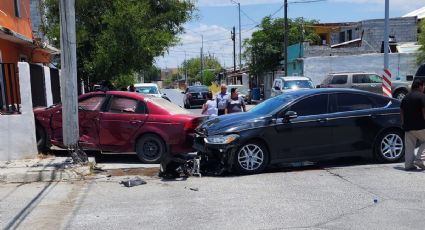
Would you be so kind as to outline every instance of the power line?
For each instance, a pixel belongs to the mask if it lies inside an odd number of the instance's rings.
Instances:
[[[257,24],[259,24],[259,23],[250,17],[246,12],[241,9],[240,10],[248,19]]]
[[[287,3],[289,4],[293,4],[304,3],[308,3],[323,2],[328,0],[306,0],[304,1],[293,1]]]

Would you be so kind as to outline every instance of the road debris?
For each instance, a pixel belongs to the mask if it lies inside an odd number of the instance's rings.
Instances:
[[[126,187],[132,187],[142,185],[147,183],[147,182],[139,177],[138,178],[137,176],[132,179],[124,180],[119,183],[120,184],[124,185]]]

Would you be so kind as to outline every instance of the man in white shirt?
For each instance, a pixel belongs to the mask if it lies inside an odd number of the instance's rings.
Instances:
[[[225,110],[228,102],[230,98],[230,94],[228,93],[227,92],[227,85],[225,84],[221,84],[221,91],[216,97],[218,111],[218,115],[223,115],[225,114]]]

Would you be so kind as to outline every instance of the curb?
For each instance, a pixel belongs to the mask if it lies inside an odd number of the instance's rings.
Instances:
[[[95,164],[94,158],[89,158],[89,164],[85,166],[77,165],[71,165],[65,161],[62,162],[54,166],[44,165],[40,165],[30,167],[0,168],[0,183],[20,183],[43,182],[73,181],[80,180],[84,180],[86,176],[92,175],[92,169]]]

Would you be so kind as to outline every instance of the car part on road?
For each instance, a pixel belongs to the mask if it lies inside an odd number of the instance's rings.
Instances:
[[[403,158],[404,154],[404,149],[403,136],[401,131],[395,130],[391,130],[383,133],[378,137],[375,146],[375,151],[378,162],[389,163],[398,162]]]
[[[142,162],[145,163],[151,163],[149,164],[159,163],[164,156],[167,150],[164,142],[161,138],[156,135],[152,134],[146,134],[139,139],[136,144],[136,151],[137,155]]]
[[[132,187],[142,185],[147,183],[147,182],[139,177],[136,176],[135,178],[127,180],[124,180],[119,183],[120,184],[124,185],[126,187]]]

